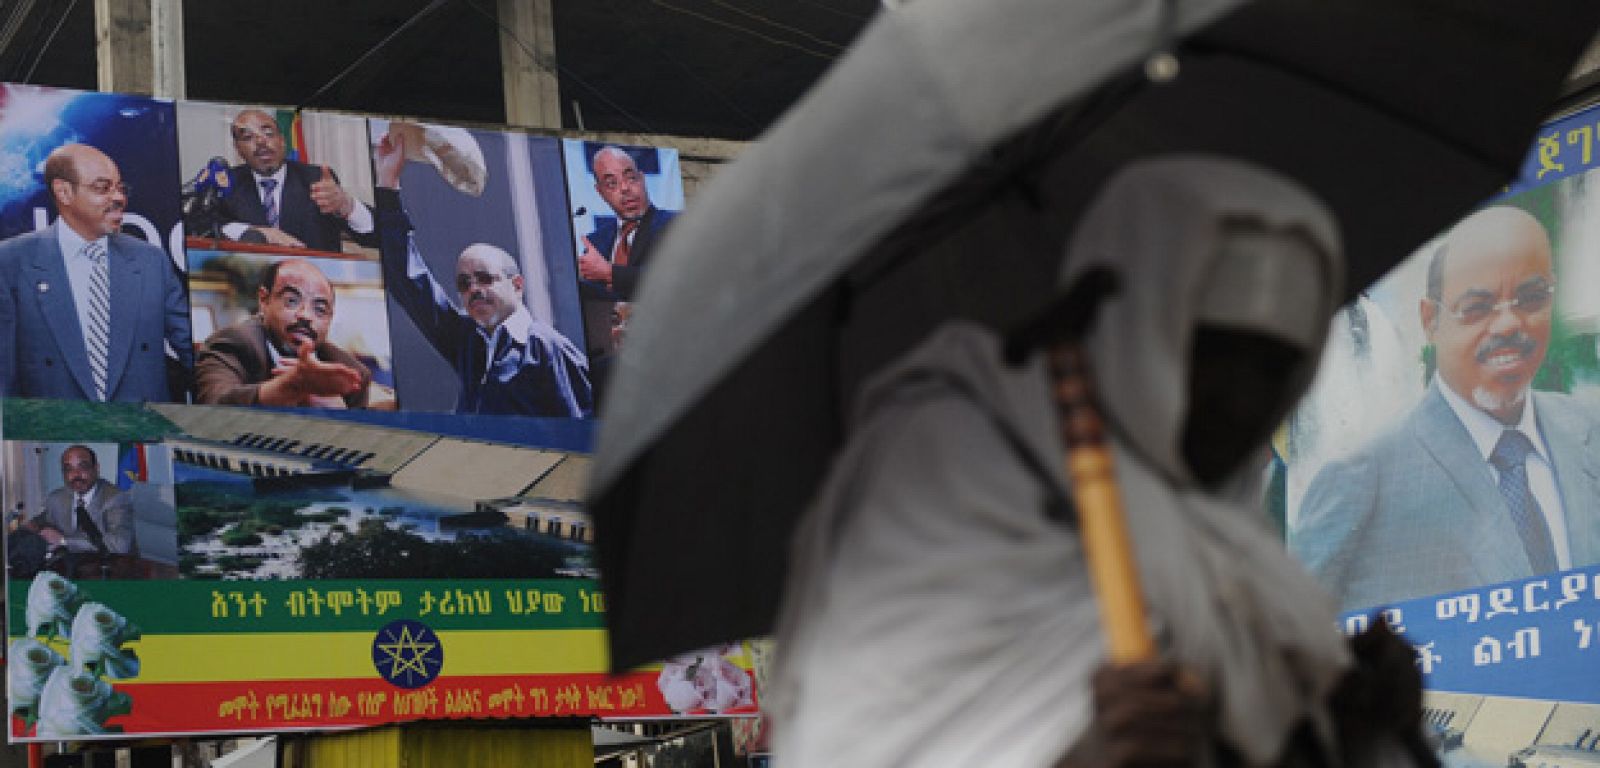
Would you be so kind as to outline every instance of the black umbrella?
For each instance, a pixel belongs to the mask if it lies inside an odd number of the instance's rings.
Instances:
[[[949,318],[965,316],[1005,328],[1051,303],[1061,250],[1074,220],[1108,174],[1135,158],[1194,151],[1245,158],[1300,180],[1339,213],[1353,294],[1509,179],[1570,67],[1600,20],[1600,5],[1589,0],[1260,0],[1233,11],[1236,1],[993,0],[987,3],[912,3],[875,21],[848,56],[770,134],[721,174],[661,245],[639,301],[608,402],[590,497],[609,608],[613,665],[618,668],[769,629],[781,594],[790,531],[840,442],[846,408],[857,381]],[[1196,29],[1175,47],[1179,73],[1170,83],[1147,79],[1144,63],[1163,45],[1163,29]]]

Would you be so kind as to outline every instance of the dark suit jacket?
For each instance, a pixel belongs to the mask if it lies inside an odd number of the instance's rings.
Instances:
[[[677,212],[658,209],[652,205],[641,218],[639,227],[634,233],[629,253],[629,264],[622,266],[614,266],[610,298],[614,301],[631,301],[642,277],[644,265],[649,259],[654,243],[658,241]],[[619,229],[618,219],[597,217],[595,230],[589,234],[588,238],[606,259],[610,260]],[[603,291],[605,286],[597,286]]]
[[[613,266],[613,278],[610,288],[601,283],[579,279],[579,286],[585,325],[585,346],[592,363],[599,366],[598,360],[614,350],[610,332],[612,307],[618,301],[631,301],[643,276],[644,265],[649,259],[653,247],[677,212],[658,209],[652,205],[641,218],[639,229],[635,231],[629,253],[629,264],[622,266]],[[615,217],[596,217],[596,229],[586,237],[609,262],[619,231],[619,222]]]
[[[390,296],[439,355],[453,367],[461,383],[456,406],[457,413],[498,414],[582,418],[592,415],[593,403],[587,363],[577,346],[550,326],[533,318],[525,309],[509,318],[503,327],[509,333],[496,333],[496,346],[490,349],[476,323],[452,303],[453,288],[446,288],[435,279],[415,245],[412,223],[404,210],[397,189],[376,189],[377,215],[384,242],[380,249],[386,288]]]
[[[1351,456],[1325,465],[1310,484],[1289,537],[1290,548],[1339,600],[1344,611],[1535,576],[1497,482],[1496,476],[1435,384],[1401,424]],[[1539,428],[1549,449],[1565,519],[1573,567],[1600,564],[1600,415],[1566,394],[1532,392]]]
[[[279,228],[302,241],[310,249],[339,252],[341,232],[348,232],[357,243],[374,248],[378,243],[377,232],[359,234],[352,231],[342,217],[321,213],[310,198],[310,186],[321,177],[321,167],[287,160],[281,200]],[[231,167],[228,171],[232,192],[219,203],[222,223],[240,222],[256,226],[267,226],[267,220],[258,185],[249,167],[242,164]]]
[[[94,388],[84,340],[55,227],[64,226],[60,221],[50,227],[0,242],[0,396],[91,400]],[[118,234],[109,238],[108,259],[111,293],[111,330],[107,380],[107,398],[116,401],[167,401],[170,396],[164,341],[176,352],[186,373],[193,363],[188,300],[182,279],[165,251],[130,235]]]
[[[218,331],[207,339],[196,366],[196,402],[204,404],[258,405],[260,384],[270,378],[273,363],[267,344],[267,331],[259,317],[252,317],[244,322]],[[371,374],[369,369],[355,357],[330,342],[323,341],[317,345],[316,354],[323,362],[338,363],[352,367],[361,373],[362,385],[359,390],[343,397],[348,408],[363,408],[367,405]]]
[[[99,528],[108,551],[117,554],[138,555],[138,549],[135,525],[135,514],[129,496],[104,479],[100,479],[97,483],[94,497],[88,507],[90,518]],[[71,489],[62,486],[46,496],[43,511],[33,519],[34,523],[54,527],[66,536],[69,546],[76,551],[88,551],[92,548],[86,535],[75,528],[74,495]]]

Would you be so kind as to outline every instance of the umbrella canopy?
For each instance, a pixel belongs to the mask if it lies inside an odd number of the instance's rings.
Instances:
[[[1183,151],[1244,157],[1299,180],[1337,211],[1350,264],[1346,282],[1352,294],[1509,179],[1560,84],[1600,18],[1600,5],[1587,0],[1263,0],[1243,6],[1234,0],[988,0],[920,0],[877,18],[852,50],[772,132],[721,173],[664,240],[640,295],[605,410],[590,495],[609,610],[613,666],[624,668],[688,648],[766,631],[775,612],[793,523],[828,467],[855,383],[949,317],[968,317],[1004,327],[1051,301],[1061,253],[1074,220],[1110,172],[1137,158]],[[1166,32],[1187,33],[1175,50],[1182,70],[1172,83],[1147,83],[1140,68]]]

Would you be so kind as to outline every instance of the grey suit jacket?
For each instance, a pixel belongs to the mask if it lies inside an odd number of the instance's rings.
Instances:
[[[89,516],[100,529],[107,549],[112,553],[137,555],[138,551],[135,529],[135,514],[129,496],[107,481],[102,479],[97,482],[94,498],[88,506]],[[83,552],[94,550],[85,533],[76,529],[74,506],[74,495],[71,489],[63,487],[51,492],[45,499],[43,511],[33,519],[36,523],[49,525],[64,533],[70,549]]]
[[[59,221],[49,227],[0,242],[0,396],[91,400],[94,389],[88,357],[56,231]],[[193,366],[188,300],[181,278],[164,251],[132,236],[117,234],[108,239],[111,329],[107,379],[109,401],[167,401],[170,397],[164,342],[171,344],[185,370]]]
[[[1496,474],[1480,454],[1435,384],[1399,427],[1378,438],[1354,456],[1327,464],[1311,483],[1290,536],[1290,547],[1338,598],[1345,611],[1535,576],[1498,486]],[[1600,563],[1600,415],[1561,393],[1533,392],[1538,423],[1551,455],[1557,486],[1562,499],[1573,567]]]

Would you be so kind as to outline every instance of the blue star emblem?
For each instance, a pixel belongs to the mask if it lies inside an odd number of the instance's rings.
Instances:
[[[399,687],[410,689],[422,687],[436,679],[443,667],[443,653],[442,642],[433,630],[421,622],[403,619],[389,623],[378,631],[373,641],[372,656],[376,670],[385,680]]]

